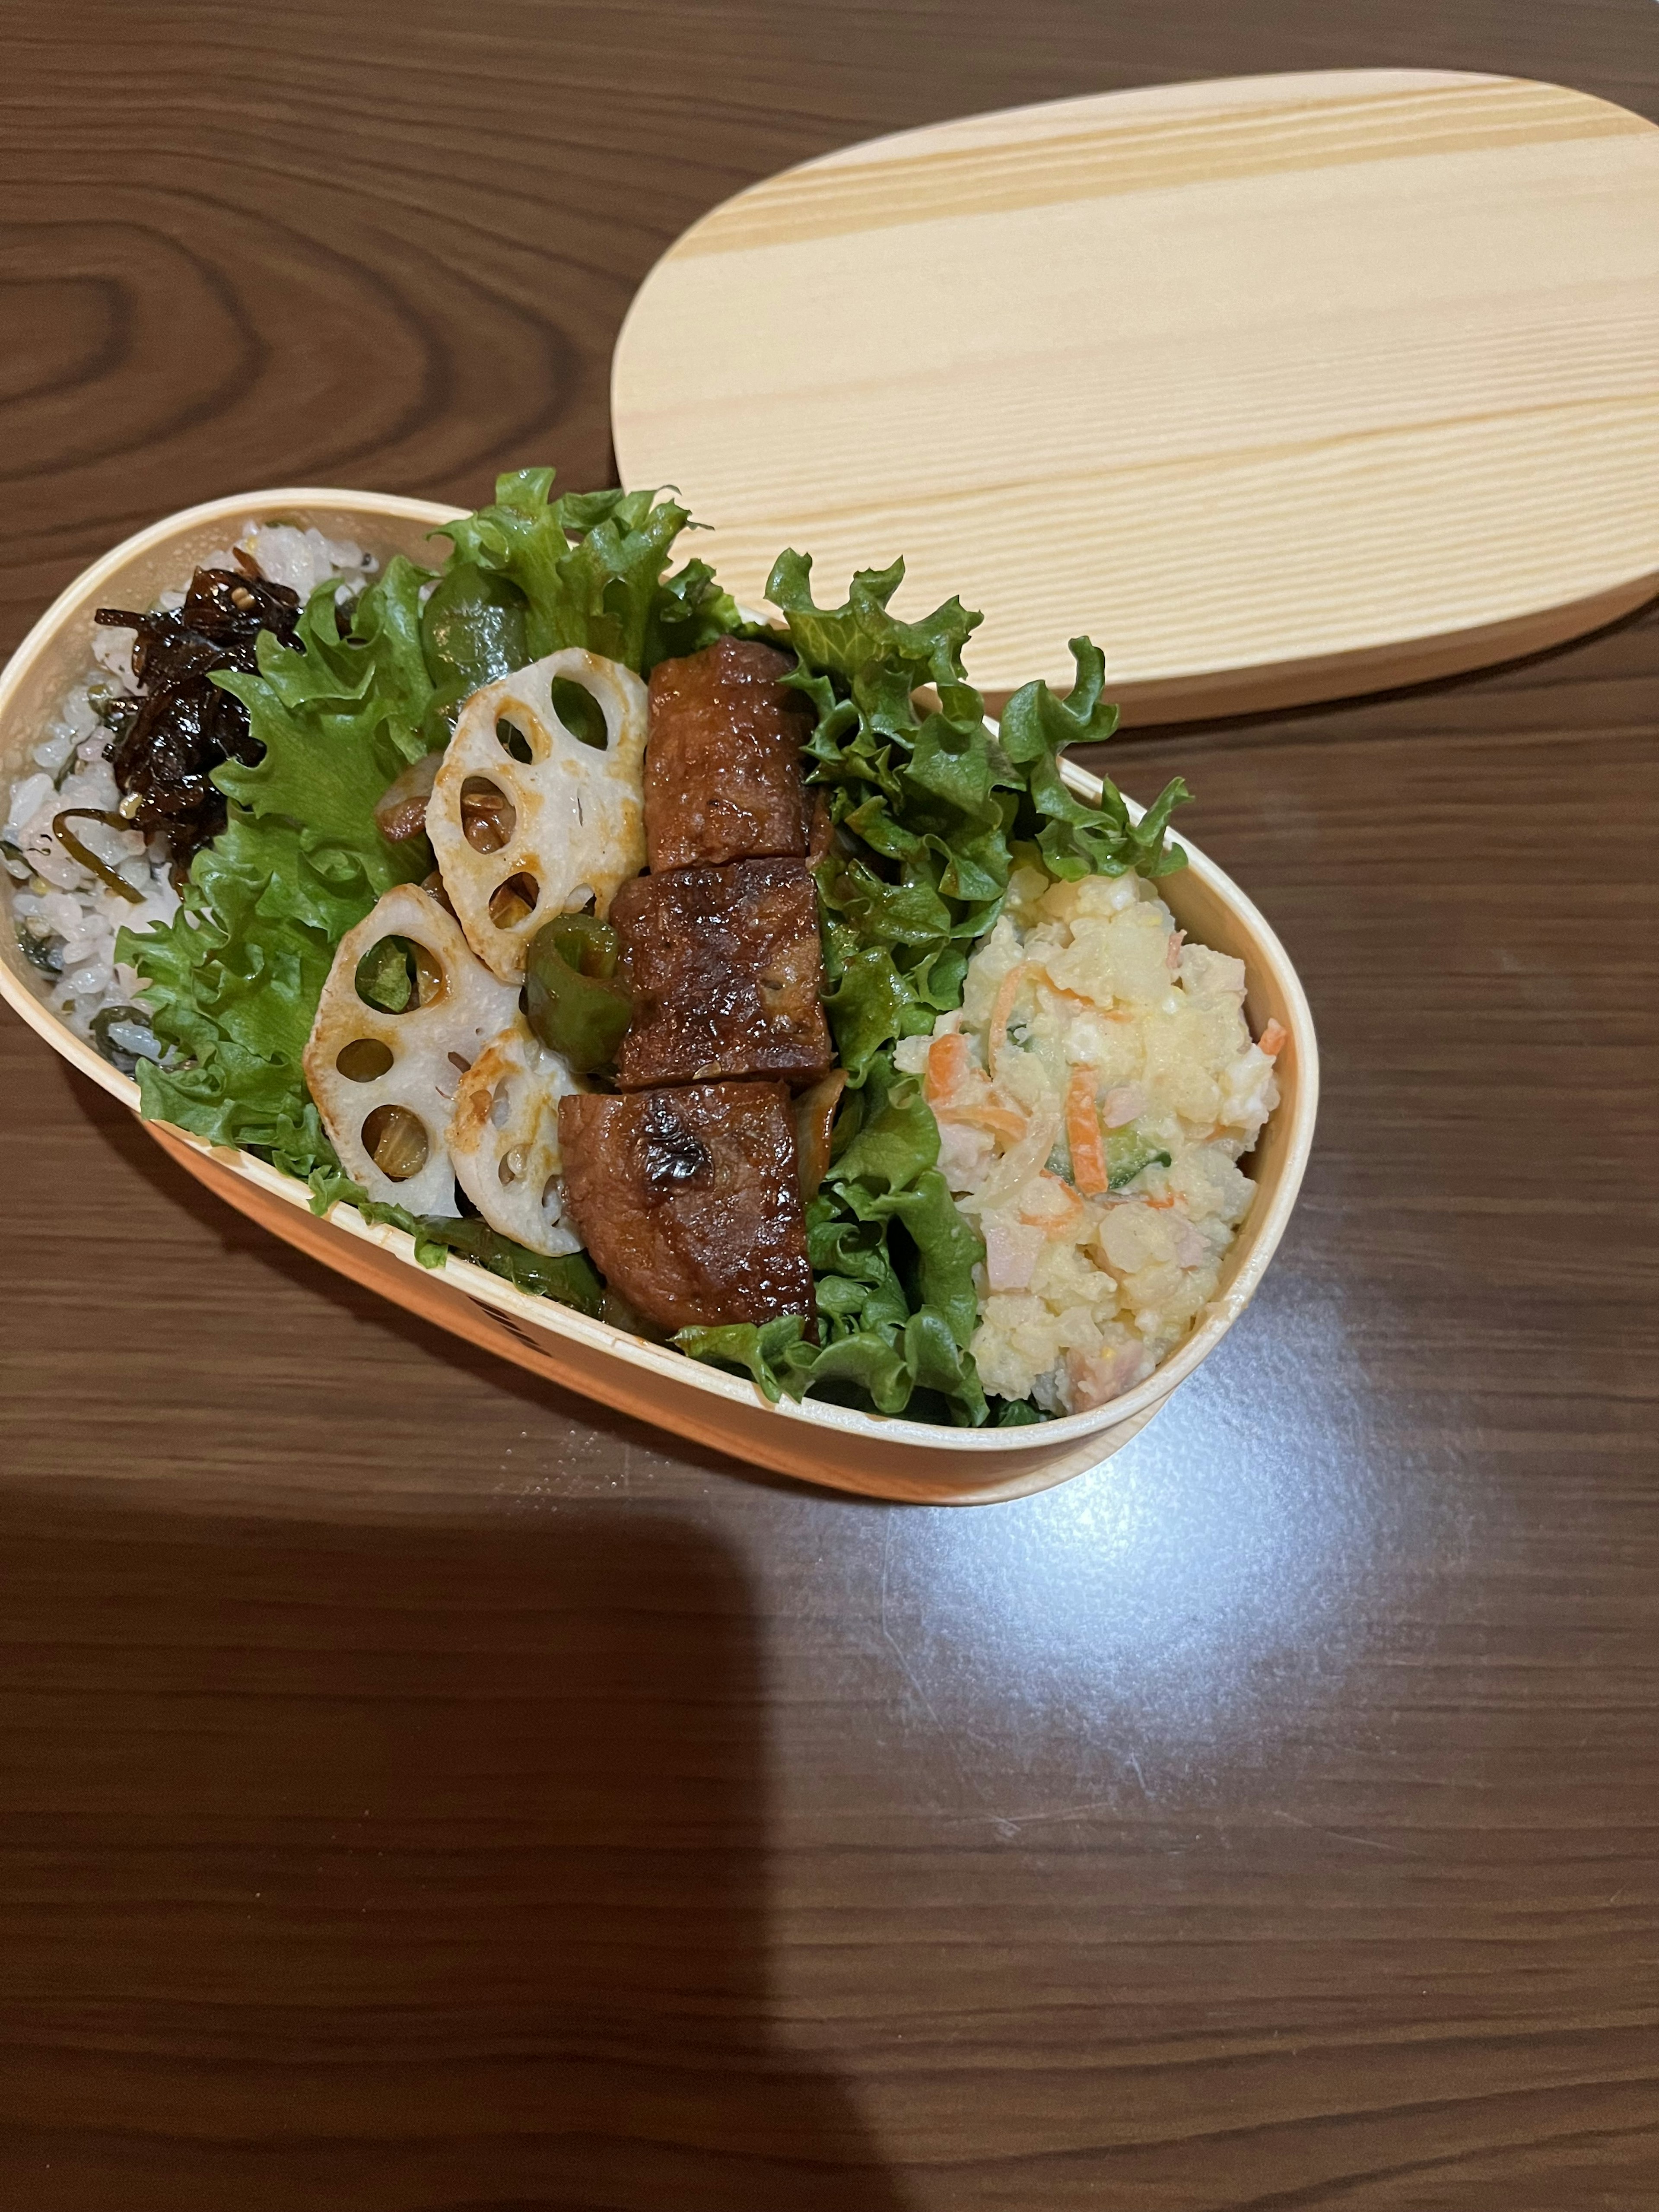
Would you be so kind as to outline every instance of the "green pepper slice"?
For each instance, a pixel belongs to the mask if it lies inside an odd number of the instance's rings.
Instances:
[[[455,562],[428,599],[422,615],[422,645],[435,690],[426,715],[425,728],[436,744],[447,741],[460,704],[477,689],[528,663],[527,601],[515,585],[465,562]]]
[[[566,914],[550,920],[532,939],[526,963],[526,1012],[532,1030],[545,1045],[562,1054],[578,1073],[592,1073],[611,1063],[632,1018],[632,994],[616,975],[620,948],[616,929],[592,915]]]

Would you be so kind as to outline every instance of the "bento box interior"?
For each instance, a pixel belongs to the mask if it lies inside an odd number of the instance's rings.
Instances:
[[[1030,1429],[946,1432],[806,1401],[798,1413],[835,1429],[878,1432],[896,1443],[945,1444],[976,1457],[986,1449],[1006,1464],[1048,1446],[1057,1454],[1095,1436],[1103,1457],[1139,1423],[1191,1370],[1200,1340],[1206,1352],[1243,1308],[1235,1291],[1247,1270],[1247,1296],[1281,1233],[1309,1147],[1316,1077],[1316,1048],[1305,1003],[1285,956],[1252,908],[1206,861],[1195,855],[1193,866],[1163,881],[1158,888],[1188,934],[1246,962],[1249,1016],[1255,1032],[1275,1017],[1290,1030],[1293,1047],[1280,1062],[1282,1101],[1247,1164],[1258,1186],[1257,1200],[1226,1257],[1212,1314],[1147,1381],[1113,1404]],[[59,701],[88,666],[92,611],[100,605],[147,605],[240,530],[244,519],[313,524],[331,537],[354,538],[383,560],[396,551],[437,563],[444,549],[429,533],[455,511],[409,500],[259,495],[225,503],[173,529],[162,523],[125,557],[90,569],[49,612],[33,647],[0,683],[0,775],[8,783],[23,767]],[[486,1278],[488,1304],[538,1331],[602,1338],[676,1374],[698,1393],[760,1403],[747,1382],[691,1363]],[[46,1007],[12,927],[10,878],[0,872],[0,903],[6,917],[0,957],[39,1015],[36,1024],[57,1049],[136,1110],[138,1086],[101,1060]],[[373,1238],[415,1268],[412,1244],[399,1232],[376,1231]],[[455,1262],[452,1279],[466,1289],[477,1271]],[[1068,780],[1089,793],[1099,787],[1082,772],[1068,769]]]

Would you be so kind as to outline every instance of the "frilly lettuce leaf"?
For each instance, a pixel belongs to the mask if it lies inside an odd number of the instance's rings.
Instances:
[[[1183,849],[1165,841],[1173,808],[1191,798],[1182,778],[1174,777],[1135,825],[1118,789],[1106,780],[1098,805],[1091,805],[1069,790],[1059,773],[1059,755],[1071,744],[1101,742],[1112,736],[1119,720],[1116,706],[1102,703],[1105,657],[1086,636],[1069,641],[1076,671],[1075,685],[1066,701],[1056,699],[1043,681],[1028,684],[1010,698],[1000,724],[1003,750],[1026,778],[1031,811],[1042,823],[1036,840],[1051,874],[1070,880],[1094,873],[1117,876],[1133,870],[1147,878],[1163,877],[1187,865]]]
[[[565,647],[582,647],[645,674],[661,659],[696,652],[738,625],[736,604],[716,586],[709,565],[695,559],[671,575],[664,573],[673,544],[690,520],[689,510],[650,491],[567,494],[550,501],[554,471],[534,467],[500,477],[494,504],[440,530],[451,539],[459,560],[483,574],[506,579],[524,595],[528,658],[533,660]]]
[[[214,782],[247,815],[302,823],[307,851],[346,853],[385,889],[407,877],[414,858],[380,836],[373,808],[394,776],[428,750],[420,731],[432,690],[421,644],[418,594],[424,574],[400,555],[359,599],[348,634],[341,635],[331,585],[313,592],[295,633],[301,652],[285,648],[267,631],[258,638],[258,673],[222,672],[213,679],[246,707],[252,734],[264,749],[256,765],[228,760],[214,771]]]
[[[904,565],[855,574],[844,607],[823,610],[811,598],[811,557],[787,550],[773,567],[767,596],[782,610],[801,665],[790,681],[817,708],[817,723],[805,750],[810,779],[828,789],[833,821],[842,835],[817,871],[824,945],[826,1009],[850,1086],[862,1086],[885,1044],[931,1029],[937,1016],[959,1004],[969,950],[996,920],[1012,866],[1008,836],[1018,809],[1018,777],[985,726],[982,702],[962,673],[962,647],[980,618],[953,599],[920,623],[903,623],[887,611]],[[915,694],[926,684],[936,686],[940,708],[919,710]]]
[[[264,1152],[289,1171],[304,1176],[318,1159],[332,1157],[301,1073],[301,1060],[337,943],[380,896],[368,870],[336,848],[318,855],[307,851],[302,833],[293,823],[259,823],[234,807],[226,830],[196,855],[180,910],[172,922],[142,934],[121,931],[116,954],[137,968],[155,1035],[185,1062],[173,1068],[141,1060],[137,1071],[144,1117],[171,1121],[211,1142]]]

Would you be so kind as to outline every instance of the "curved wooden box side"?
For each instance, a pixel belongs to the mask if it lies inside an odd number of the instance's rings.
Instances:
[[[273,1233],[442,1328],[548,1379],[714,1449],[828,1487],[908,1502],[966,1504],[1020,1497],[1101,1463],[1132,1437],[1219,1341],[1251,1298],[1288,1220],[1310,1146],[1317,1097],[1317,1048],[1306,1000],[1282,946],[1245,896],[1190,844],[1191,866],[1161,886],[1188,933],[1245,960],[1251,981],[1247,1007],[1255,1030],[1276,1017],[1292,1040],[1280,1063],[1283,1100],[1250,1160],[1258,1196],[1225,1264],[1217,1297],[1195,1331],[1148,1381],[1110,1407],[1030,1429],[956,1431],[865,1415],[818,1403],[769,1408],[749,1383],[527,1294],[465,1261],[425,1271],[403,1232],[368,1224],[347,1206],[321,1221],[309,1212],[306,1189],[252,1156],[215,1149],[165,1125],[146,1124],[151,1136],[195,1176]],[[254,493],[169,519],[95,563],[46,613],[0,678],[0,779],[16,774],[46,720],[88,664],[89,613],[97,604],[146,604],[250,515],[313,521],[331,535],[365,538],[382,555],[402,549],[419,556],[427,531],[454,513],[423,501],[334,491]],[[71,1032],[42,1000],[9,928],[0,949],[0,995],[64,1059],[136,1112],[138,1089]],[[1066,776],[1080,792],[1098,793],[1097,780],[1068,767]]]

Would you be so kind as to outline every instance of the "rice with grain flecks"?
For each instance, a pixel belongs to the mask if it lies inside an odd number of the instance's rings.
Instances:
[[[1217,1291],[1221,1265],[1255,1189],[1238,1167],[1279,1100],[1272,1055],[1252,1040],[1243,1012],[1243,962],[1183,939],[1153,886],[1133,874],[1059,883],[1035,866],[1016,868],[1003,916],[969,963],[963,1009],[896,1048],[900,1070],[921,1075],[941,1130],[940,1166],[963,1212],[976,1222],[987,1244],[973,1352],[986,1390],[1060,1414],[1101,1406],[1144,1381],[1185,1336]]]
[[[139,932],[171,919],[179,905],[162,841],[81,817],[71,833],[138,896],[124,898],[77,860],[52,832],[53,818],[69,808],[118,813],[122,800],[109,760],[117,727],[141,695],[132,667],[133,629],[98,626],[90,632],[88,669],[65,696],[30,756],[31,763],[0,796],[0,860],[15,885],[10,903],[19,944],[37,975],[42,995],[73,1030],[126,1072],[140,1059],[164,1056],[135,997],[138,980],[133,969],[114,958],[115,933],[124,926]],[[235,542],[270,582],[288,586],[303,600],[319,585],[333,580],[343,588],[364,580],[379,564],[358,545],[291,525],[264,526],[250,521]],[[198,566],[232,568],[234,554],[228,547],[206,555]],[[157,610],[176,610],[186,596],[183,586],[160,594]]]

